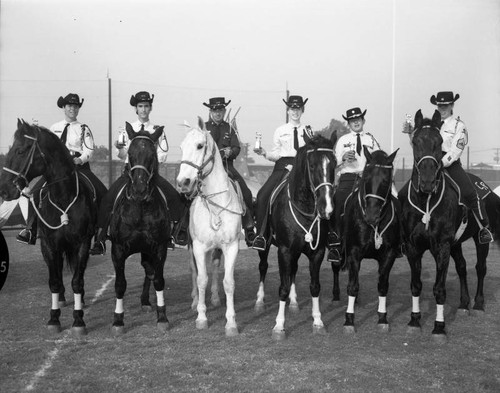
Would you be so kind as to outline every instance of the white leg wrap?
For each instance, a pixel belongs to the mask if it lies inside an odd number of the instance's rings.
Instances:
[[[386,313],[386,297],[383,297],[379,296],[379,301],[378,312],[381,313]]]
[[[437,304],[436,311],[436,321],[439,322],[444,322],[444,305],[441,305]]]
[[[354,313],[354,308],[355,300],[356,298],[352,296],[348,296],[348,300],[347,313]]]
[[[59,305],[59,293],[52,293],[52,307],[50,307],[54,310],[56,310],[60,308]]]
[[[316,326],[324,326],[324,325],[321,319],[321,314],[319,304],[319,297],[312,297],[312,309],[313,325]]]
[[[276,318],[276,324],[274,328],[274,330],[278,331],[282,331],[284,330],[285,316],[285,310],[286,302],[280,300],[278,314]]]
[[[164,298],[164,292],[162,291],[156,291],[157,302],[157,306],[160,307],[164,306],[165,305]]]
[[[298,305],[297,298],[296,286],[295,283],[292,283],[290,289],[289,297],[290,301],[290,304],[297,305]]]
[[[82,294],[74,294],[74,310],[81,310],[82,308]]]
[[[257,294],[257,298],[256,303],[259,304],[263,304],[264,302],[265,291],[264,290],[264,283],[262,282],[259,283],[259,288]]]
[[[420,312],[419,301],[419,297],[412,296],[412,312],[414,313],[418,313]]]
[[[116,302],[115,313],[120,314],[124,312],[123,301],[123,299],[116,299]]]

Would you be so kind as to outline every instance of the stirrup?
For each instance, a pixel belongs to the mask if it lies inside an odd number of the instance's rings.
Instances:
[[[333,263],[340,263],[341,261],[341,256],[339,251],[338,248],[334,247],[331,247],[328,252],[327,261]]]
[[[480,244],[485,244],[493,242],[493,238],[492,234],[488,228],[486,227],[482,227],[479,232],[478,238]]]
[[[33,234],[31,230],[27,228],[25,228],[15,237],[18,242],[30,245],[35,245],[36,243],[36,238]]]
[[[333,232],[328,232],[327,237],[327,246],[330,247],[340,246],[340,237],[336,234],[338,233],[331,231]]]
[[[173,237],[169,237],[171,238],[167,241],[167,249],[172,250],[176,249],[175,248],[175,243]]]
[[[106,247],[105,242],[101,241],[96,241],[91,249],[89,249],[89,254],[92,255],[105,255],[106,251]]]
[[[260,236],[256,236],[253,242],[252,247],[253,249],[261,251],[265,251],[266,249],[267,244],[266,239],[262,236],[258,235]]]

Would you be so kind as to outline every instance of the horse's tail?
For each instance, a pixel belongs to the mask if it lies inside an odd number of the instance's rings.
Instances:
[[[486,209],[487,210],[490,227],[491,230],[498,245],[500,245],[500,196],[491,191],[484,200]]]

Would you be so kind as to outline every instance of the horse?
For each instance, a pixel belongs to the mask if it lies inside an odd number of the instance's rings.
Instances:
[[[224,258],[224,275],[223,284],[226,296],[226,319],[225,332],[226,336],[235,336],[239,334],[235,317],[234,300],[235,283],[234,278],[234,268],[239,249],[239,236],[241,232],[241,219],[244,207],[241,198],[237,193],[224,168],[221,157],[216,144],[211,135],[206,129],[202,119],[198,117],[198,126],[191,129],[181,143],[182,157],[178,175],[176,180],[178,189],[193,201],[190,207],[190,218],[189,229],[192,242],[192,250],[197,269],[198,300],[196,325],[197,329],[208,329],[206,310],[205,293],[208,281],[207,270],[207,263],[211,258],[213,250],[221,250]]]
[[[273,233],[272,242],[277,246],[280,278],[279,297],[279,308],[275,326],[272,331],[272,338],[279,341],[286,338],[285,325],[285,310],[287,299],[290,300],[290,311],[296,312],[298,308],[295,281],[300,255],[305,254],[309,260],[310,280],[310,291],[312,299],[313,334],[324,334],[325,330],[319,306],[319,298],[320,288],[319,273],[325,250],[328,227],[327,220],[333,212],[333,194],[334,172],[337,163],[333,149],[338,135],[334,132],[329,139],[317,135],[312,138],[305,137],[306,144],[297,151],[293,167],[290,171],[284,187],[276,192],[270,215],[270,226]],[[264,303],[264,284],[268,266],[268,258],[271,242],[268,242],[267,247],[264,251],[259,251],[259,264],[260,280],[255,307],[256,311],[262,310]]]
[[[472,236],[476,244],[478,258],[476,268],[478,282],[474,309],[484,310],[483,284],[486,271],[486,258],[489,248],[488,244],[480,245],[477,236],[477,224],[470,211],[467,226],[461,225],[465,214],[459,199],[459,192],[456,188],[452,179],[446,174],[441,161],[442,155],[440,129],[441,116],[436,110],[431,120],[423,117],[419,109],[415,116],[415,129],[412,140],[414,163],[411,179],[399,192],[398,196],[402,209],[404,235],[407,248],[407,256],[411,271],[412,310],[408,331],[421,330],[420,320],[421,316],[419,301],[422,288],[421,275],[422,265],[421,261],[424,251],[429,250],[434,258],[436,265],[436,277],[433,291],[436,302],[436,317],[431,335],[439,341],[446,341],[444,313],[444,304],[446,300],[446,279],[450,255],[454,259],[461,289],[459,309],[468,310],[469,304],[466,276],[466,262],[462,255],[461,242]],[[492,214],[498,228],[498,207],[490,206],[488,215]]]
[[[44,127],[33,125],[18,119],[17,130],[14,135],[14,142],[7,155],[5,164],[0,179],[0,196],[6,200],[17,199],[30,180],[42,174],[46,180],[43,195],[39,205],[30,198],[40,221],[41,252],[49,271],[49,287],[52,294],[52,303],[48,325],[49,331],[56,333],[61,331],[60,315],[64,290],[62,274],[64,259],[73,273],[71,284],[74,294],[74,304],[72,332],[77,335],[85,335],[87,331],[83,316],[84,275],[88,259],[91,240],[94,235],[98,209],[95,191],[82,177],[76,169],[69,151],[56,135]]]
[[[161,331],[167,331],[169,324],[167,317],[164,296],[164,266],[167,255],[167,245],[170,238],[170,222],[166,198],[162,191],[156,185],[154,180],[158,173],[158,160],[156,150],[156,144],[163,132],[163,127],[158,127],[152,135],[147,131],[135,132],[130,124],[126,122],[126,132],[131,142],[128,150],[129,166],[128,172],[129,178],[116,201],[110,223],[110,236],[112,244],[112,259],[116,276],[115,283],[116,304],[112,328],[115,335],[124,334],[124,315],[123,300],[127,285],[125,274],[125,261],[132,254],[141,253],[141,264],[145,270],[145,274],[141,302],[144,310],[152,309],[149,299],[150,284],[152,280],[156,292],[157,304],[157,328]]]
[[[387,320],[386,299],[389,287],[389,276],[401,243],[400,228],[401,224],[397,212],[397,201],[393,200],[391,192],[394,171],[393,162],[398,150],[389,155],[381,150],[370,153],[365,145],[364,152],[367,161],[360,180],[356,188],[346,201],[343,219],[342,241],[346,256],[344,260],[349,273],[349,277],[347,289],[348,303],[345,319],[344,330],[347,333],[355,332],[354,317],[354,309],[355,301],[359,291],[359,273],[361,262],[364,258],[371,258],[377,260],[379,266],[378,271],[378,291],[379,295],[378,316],[378,328],[382,331],[389,331],[389,324]]]

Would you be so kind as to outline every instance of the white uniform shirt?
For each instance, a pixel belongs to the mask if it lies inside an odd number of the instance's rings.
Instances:
[[[165,132],[164,131],[158,140],[157,154],[159,163],[163,163],[167,161],[168,144],[167,143]],[[136,133],[141,130],[141,125],[144,124],[144,130],[149,132],[152,135],[159,126],[153,124],[149,121],[145,123],[142,123],[138,120],[130,124]],[[128,163],[128,150],[130,143],[128,136],[124,130],[124,134],[125,146],[118,150],[118,157]]]
[[[447,167],[459,159],[462,154],[464,149],[468,142],[468,134],[464,123],[458,118],[451,116],[445,119],[440,129],[440,133],[443,139],[442,147],[442,151],[446,153],[442,158],[443,166]]]
[[[335,149],[335,154],[338,162],[341,163],[338,167],[338,175],[346,173],[352,173],[361,174],[367,161],[362,148],[360,156],[356,153],[357,133],[351,130],[349,133],[342,136],[338,139]],[[367,147],[370,152],[377,150],[381,150],[379,144],[373,136],[373,135],[363,130],[360,135],[362,145]],[[351,162],[343,161],[342,160],[345,153],[351,150],[355,152],[356,160]]]
[[[67,131],[66,146],[70,151],[72,153],[78,152],[83,163],[89,162],[93,154],[94,146],[94,142],[93,137],[88,127],[77,121],[69,122],[70,124]],[[66,124],[68,124],[67,120],[63,120],[54,124],[50,127],[50,131],[56,134],[60,139]]]
[[[273,138],[273,148],[266,154],[266,158],[274,162],[278,161],[281,157],[295,157],[296,153],[294,146],[294,127],[297,127],[299,148],[305,145],[305,142],[303,136],[304,132],[310,139],[313,135],[312,131],[306,129],[306,126],[299,125],[295,126],[291,123],[286,123],[276,129]]]

